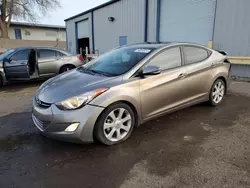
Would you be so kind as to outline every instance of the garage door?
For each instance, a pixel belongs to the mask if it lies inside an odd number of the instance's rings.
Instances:
[[[84,38],[88,38],[89,36],[89,21],[87,20],[85,20],[77,23],[78,39]]]
[[[160,34],[159,32],[161,42],[174,41],[189,42],[193,42],[205,45],[207,45],[209,40],[212,40],[213,30],[214,17],[215,13],[216,0],[161,0],[160,25]]]

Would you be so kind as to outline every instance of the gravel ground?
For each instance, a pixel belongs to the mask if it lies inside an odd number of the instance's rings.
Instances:
[[[218,187],[245,188],[250,186],[250,83],[232,82],[229,93],[221,106],[213,108],[203,104],[188,108],[149,122],[136,129],[129,140],[119,145],[107,147],[98,144],[80,145],[66,143],[53,140],[41,136],[33,125],[31,118],[31,99],[41,82],[35,82],[10,85],[0,90],[0,188],[18,187],[23,188],[47,188],[68,187],[81,188],[95,187],[100,188],[105,187],[109,188],[116,187],[128,188],[191,187],[203,187],[207,188]]]

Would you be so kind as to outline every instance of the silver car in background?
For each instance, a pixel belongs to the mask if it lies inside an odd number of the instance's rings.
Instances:
[[[28,80],[36,79],[41,78],[52,77],[56,75],[70,70],[80,66],[84,64],[83,57],[79,55],[77,56],[73,56],[67,52],[61,49],[53,47],[21,47],[17,48],[8,50],[0,56],[0,86],[4,85],[7,81]]]

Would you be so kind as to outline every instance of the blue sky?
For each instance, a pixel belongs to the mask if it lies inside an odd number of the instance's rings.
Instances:
[[[61,25],[65,25],[64,19],[65,19],[74,15],[82,12],[89,9],[99,5],[108,1],[109,0],[58,0],[61,2],[62,8],[60,8],[54,11],[49,13],[49,15],[45,17],[40,20],[40,23],[45,24]]]

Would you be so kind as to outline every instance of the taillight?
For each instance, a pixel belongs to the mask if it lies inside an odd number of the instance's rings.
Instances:
[[[80,55],[77,56],[77,57],[80,61],[84,61],[83,57]]]

